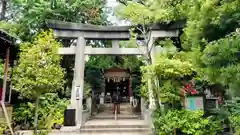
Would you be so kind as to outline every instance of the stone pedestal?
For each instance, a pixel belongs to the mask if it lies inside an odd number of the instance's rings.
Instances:
[[[90,97],[88,97],[86,103],[87,101],[87,108],[89,111],[91,115],[92,112],[92,98]]]
[[[142,97],[141,100],[141,115],[143,119],[144,117],[144,110],[146,109],[145,106],[145,101]]]
[[[103,91],[100,96],[100,104],[104,104],[105,94]]]

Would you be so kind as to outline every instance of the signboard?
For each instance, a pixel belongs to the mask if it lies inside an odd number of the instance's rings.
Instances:
[[[205,109],[208,110],[214,109],[218,108],[218,99],[216,98],[212,98],[210,99],[206,99],[205,105]]]
[[[187,109],[192,110],[199,110],[204,108],[203,101],[203,97],[198,97],[200,96],[196,97],[198,96],[194,97],[196,96],[192,96],[190,97],[186,97],[186,105]]]
[[[6,124],[7,126],[7,121],[5,117],[4,112],[1,106],[0,107],[0,124]],[[12,116],[12,109],[13,111],[12,106],[8,105],[6,105],[7,113],[8,111],[8,116],[11,122]]]
[[[75,88],[76,94],[76,100],[79,100],[80,96],[80,86],[76,86]]]

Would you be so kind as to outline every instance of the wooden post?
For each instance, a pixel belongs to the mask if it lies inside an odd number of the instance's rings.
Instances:
[[[9,47],[6,52],[6,56],[4,66],[4,74],[3,87],[2,96],[2,100],[1,100],[4,104],[5,100],[5,97],[7,85],[8,71],[9,66],[8,68],[9,63],[10,49]]]
[[[8,71],[9,65],[8,67],[9,63],[10,49],[10,47],[9,47],[6,52],[6,56],[4,66],[5,64],[4,69],[4,80],[3,85],[2,98],[0,102],[1,104],[1,106],[3,110],[8,126],[11,132],[11,134],[15,135],[14,134],[14,133],[12,129],[10,120],[8,114],[7,110],[4,103],[5,102],[5,98],[7,83]]]
[[[133,100],[133,96],[132,85],[132,79],[130,75],[129,80],[128,91],[130,100],[130,104],[132,104]]]

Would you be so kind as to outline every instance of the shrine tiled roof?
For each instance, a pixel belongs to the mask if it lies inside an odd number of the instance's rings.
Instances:
[[[12,36],[5,31],[1,29],[0,30],[0,39],[1,41],[0,42],[6,42],[10,45],[15,45],[15,44],[17,40],[17,38]]]
[[[15,60],[17,56],[18,50],[17,41],[18,39],[16,37],[12,36],[5,31],[1,29],[0,30],[0,59],[5,59],[7,47],[8,49],[10,46],[10,60]]]
[[[116,67],[112,67],[114,68],[105,69],[104,72],[130,72],[126,69]]]

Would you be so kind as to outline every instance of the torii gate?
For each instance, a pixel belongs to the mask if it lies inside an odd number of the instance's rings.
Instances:
[[[76,46],[68,47],[64,47],[59,49],[59,54],[64,55],[75,55],[75,65],[74,76],[72,84],[71,99],[71,108],[76,110],[76,123],[81,126],[82,122],[82,101],[83,97],[84,77],[85,59],[85,55],[143,55],[147,50],[150,51],[153,56],[156,48],[154,46],[152,50],[144,48],[144,46],[141,48],[119,48],[119,41],[129,40],[130,36],[130,26],[101,26],[85,24],[58,21],[52,20],[47,20],[47,26],[53,30],[56,37],[60,38],[64,38],[77,39],[77,43]],[[161,25],[154,25],[151,30],[151,35],[149,45],[150,47],[153,43],[153,38],[175,37],[179,37],[179,30],[183,28],[183,23],[175,22],[168,25],[159,24]],[[112,40],[112,48],[93,48],[90,46],[86,46],[86,40]],[[81,91],[77,91],[78,86]]]

